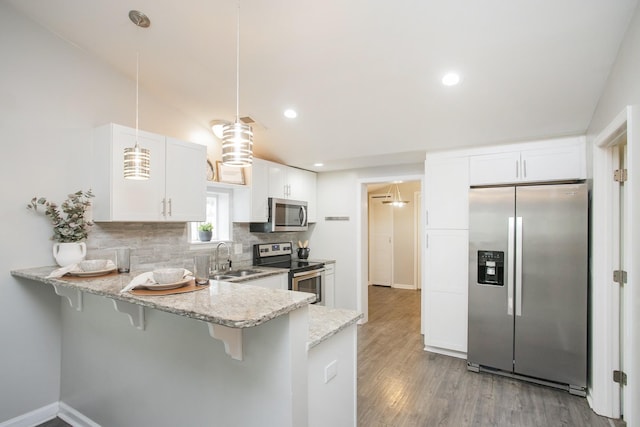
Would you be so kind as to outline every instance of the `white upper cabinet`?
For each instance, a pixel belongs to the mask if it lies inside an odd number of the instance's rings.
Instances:
[[[316,200],[317,196],[316,183],[316,173],[296,168],[287,168],[287,175],[288,195],[286,198],[308,202],[307,211],[308,222],[315,223],[317,218],[316,209]]]
[[[568,180],[586,179],[586,154],[584,137],[574,137],[547,141],[537,144],[523,144],[522,148],[514,150],[513,146],[505,147],[493,147],[492,153],[474,155],[470,156],[469,173],[470,185],[485,185]]]
[[[316,222],[316,173],[260,159],[254,157],[251,169],[251,175],[250,184],[244,189],[239,189],[234,192],[234,222],[266,222],[268,218],[268,197],[305,201],[308,203],[308,222]]]
[[[428,155],[425,164],[425,221],[427,229],[468,229],[468,214],[469,166],[467,157],[447,157],[435,154],[436,155]]]
[[[143,131],[138,131],[138,140],[140,147],[150,149],[150,178],[146,180],[124,180],[123,162],[124,148],[135,146],[136,130],[111,123],[95,129],[93,160],[93,189],[96,196],[93,202],[93,217],[95,221],[149,222],[162,221],[204,221],[206,213],[206,146],[190,143]]]
[[[167,210],[165,219],[172,221],[204,221],[206,217],[206,146],[178,140],[167,136],[166,141],[166,192]]]

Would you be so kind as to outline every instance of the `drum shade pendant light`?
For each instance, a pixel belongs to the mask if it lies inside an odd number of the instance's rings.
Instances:
[[[139,122],[139,53],[137,53],[136,60],[136,116],[135,139],[135,143],[134,147],[124,148],[124,178],[132,180],[147,180],[150,176],[150,150],[140,147],[138,142]],[[129,16],[133,23],[144,29],[150,25],[149,19],[143,14],[137,11],[130,11]]]
[[[385,204],[389,204],[394,207],[402,207],[408,204],[409,202],[402,199],[399,188],[397,183],[393,183],[395,184],[390,185],[388,191],[386,195],[386,199],[381,203]]]
[[[253,132],[251,126],[241,122],[239,112],[239,74],[240,38],[240,5],[238,2],[237,21],[237,29],[236,42],[237,46],[236,53],[236,118],[234,123],[224,124],[222,128],[222,161],[224,165],[241,167],[250,166],[252,163],[253,154],[252,150],[253,146]]]

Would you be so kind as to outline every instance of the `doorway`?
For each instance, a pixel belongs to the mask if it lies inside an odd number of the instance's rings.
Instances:
[[[368,284],[406,289],[417,289],[421,287],[418,272],[420,261],[420,254],[415,245],[415,239],[419,232],[415,203],[421,203],[421,198],[415,198],[413,194],[420,193],[421,186],[419,181],[395,181],[381,184],[371,184],[367,185],[368,199],[369,249],[369,275]],[[393,201],[404,203],[397,206]],[[417,207],[418,216],[421,207]]]
[[[359,323],[366,323],[368,319],[368,300],[370,265],[369,194],[369,188],[371,184],[373,191],[380,193],[386,193],[390,184],[396,181],[413,181],[418,194],[421,195],[423,184],[423,175],[401,175],[365,178],[358,180],[356,196],[360,207],[357,217],[357,231],[356,262],[359,267],[356,273],[357,289],[357,310],[363,314],[363,318]],[[418,231],[411,235],[408,243],[411,248],[409,252],[411,257],[418,257],[409,261],[410,267],[408,273],[412,278],[405,282],[410,283],[412,288],[421,284],[422,277],[421,270],[415,271],[413,270],[422,266],[423,260],[423,252],[415,249],[416,243],[418,247],[424,243],[422,233]],[[407,256],[400,256],[406,251],[404,245],[397,244],[391,248],[391,256],[395,261],[395,268],[391,268],[390,281],[392,286],[395,280],[397,285],[402,285],[404,281],[394,279],[393,272],[400,268],[398,262],[399,256],[402,261],[407,261]],[[414,203],[421,203],[421,197],[417,197],[412,191],[407,193],[401,193],[404,198],[408,197],[411,202],[408,211],[415,212]],[[420,225],[424,216],[424,210],[421,206],[417,211],[417,216],[414,223]],[[402,271],[407,274],[407,267],[401,267]],[[414,224],[410,224],[413,228],[417,228]],[[416,275],[418,280],[413,280]],[[411,217],[416,216],[412,213]]]

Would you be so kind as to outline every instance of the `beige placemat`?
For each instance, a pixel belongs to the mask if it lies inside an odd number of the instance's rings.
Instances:
[[[128,291],[134,295],[143,296],[149,296],[170,295],[175,294],[186,293],[200,290],[205,289],[209,287],[209,285],[195,285],[195,280],[191,280],[187,285],[177,288],[164,290],[136,289]]]

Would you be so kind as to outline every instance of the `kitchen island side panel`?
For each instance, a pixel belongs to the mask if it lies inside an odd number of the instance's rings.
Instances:
[[[110,300],[84,293],[84,310],[80,312],[68,307],[63,308],[63,340],[61,401],[103,426],[139,426],[144,425],[165,426],[188,425],[208,426],[223,425],[262,426],[266,425],[297,426],[306,424],[306,337],[300,337],[300,328],[292,324],[290,316],[295,314],[297,323],[307,324],[307,306],[256,327],[243,329],[243,361],[232,360],[225,352],[223,343],[210,337],[205,322],[146,308],[146,328],[143,332],[131,326],[127,317],[114,311]]]

